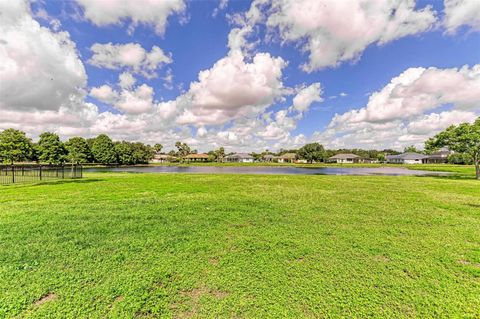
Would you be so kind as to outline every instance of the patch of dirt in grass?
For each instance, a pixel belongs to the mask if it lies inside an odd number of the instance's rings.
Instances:
[[[189,318],[193,317],[197,315],[200,309],[200,298],[206,295],[211,296],[217,299],[224,299],[230,294],[227,292],[214,289],[209,289],[204,286],[190,290],[180,292],[180,295],[189,299],[185,303],[189,304],[191,308],[187,311],[179,311],[179,305],[175,304],[170,307],[175,313],[174,318]]]
[[[377,255],[373,257],[374,260],[380,262],[385,262],[385,263],[390,261],[390,258],[386,257],[388,256],[381,255]]]
[[[43,304],[56,299],[58,297],[53,293],[51,292],[46,295],[45,295],[35,302],[34,301],[34,306],[38,307],[39,306],[43,305]]]
[[[219,262],[218,258],[211,258],[210,260],[209,258],[209,263],[215,266],[217,266]]]
[[[186,291],[182,291],[180,294],[183,296],[185,296],[195,301],[196,300],[197,300],[203,295],[207,293],[207,292],[206,288],[202,287],[200,287],[192,290]]]
[[[215,298],[220,299],[226,298],[229,294],[228,292],[217,290],[210,290],[210,294],[214,296]]]
[[[314,312],[313,313],[309,306],[310,305],[306,305],[308,304],[302,302],[301,307],[301,309],[306,318],[315,318],[319,316],[316,316]]]
[[[124,296],[120,295],[121,296],[117,296],[114,300],[114,302],[120,302],[124,300]]]
[[[417,316],[416,312],[413,306],[406,304],[399,304],[398,307],[399,311],[404,315],[409,318],[413,318]]]
[[[463,265],[470,265],[475,267],[480,268],[480,263],[472,263],[466,260],[458,260],[458,264],[459,263]]]
[[[112,310],[116,305],[118,303],[122,302],[124,300],[124,296],[120,295],[118,295],[118,297],[117,295],[109,305],[109,310]]]

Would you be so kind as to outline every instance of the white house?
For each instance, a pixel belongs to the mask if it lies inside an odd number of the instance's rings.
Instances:
[[[153,163],[161,163],[174,161],[177,159],[173,156],[169,156],[171,155],[156,153],[158,154],[155,154],[153,159],[150,161]]]
[[[265,162],[273,162],[278,161],[278,157],[270,154],[267,154],[263,156],[262,159]]]
[[[296,154],[294,153],[286,153],[278,157],[278,162],[281,163],[292,163],[296,161]]]
[[[387,155],[386,157],[387,163],[404,164],[420,164],[427,163],[429,156],[413,152],[402,153],[404,154],[394,155]]]
[[[358,163],[363,161],[361,157],[357,155],[348,153],[346,154],[337,154],[327,159],[329,160],[326,161],[330,162],[334,162],[342,164],[343,163]]]
[[[254,162],[254,158],[249,154],[245,153],[234,153],[236,154],[229,155],[225,157],[224,156],[224,161],[227,162],[235,162],[248,163],[252,163]]]
[[[434,153],[430,154],[427,160],[427,163],[447,163],[448,159],[448,156],[452,154],[452,152],[444,149]]]

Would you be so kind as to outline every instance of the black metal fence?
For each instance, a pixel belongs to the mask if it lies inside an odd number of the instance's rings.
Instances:
[[[16,165],[0,165],[0,184],[7,184],[31,182],[38,181],[60,179],[82,178],[83,174],[81,165],[27,165],[19,164],[21,165],[14,164]]]

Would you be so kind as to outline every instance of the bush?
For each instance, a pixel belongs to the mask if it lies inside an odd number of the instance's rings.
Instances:
[[[467,154],[461,153],[456,153],[449,155],[447,159],[447,162],[451,164],[473,164],[473,160],[471,156]]]

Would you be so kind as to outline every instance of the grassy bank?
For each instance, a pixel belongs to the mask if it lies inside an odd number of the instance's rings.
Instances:
[[[480,312],[480,185],[476,180],[433,177],[306,176],[123,174],[99,174],[89,174],[83,180],[0,187],[0,318],[93,318],[222,317],[271,318],[286,317],[429,318],[454,317],[477,318]]]

